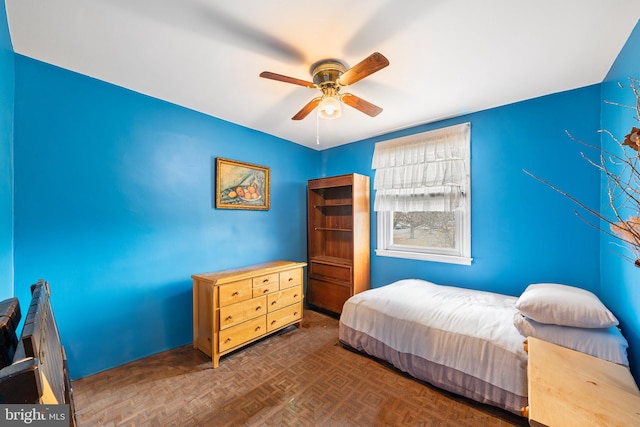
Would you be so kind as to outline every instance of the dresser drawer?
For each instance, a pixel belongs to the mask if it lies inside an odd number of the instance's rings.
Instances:
[[[301,319],[302,317],[302,302],[298,303],[267,314],[267,333],[277,329]]]
[[[246,300],[252,298],[252,279],[246,279],[219,286],[219,305],[224,306]]]
[[[238,346],[259,337],[267,332],[266,329],[266,316],[261,316],[227,329],[219,331],[219,351],[222,352]]]
[[[296,286],[303,286],[303,275],[302,269],[293,269],[295,270],[284,271],[280,273],[280,289],[283,289]]]
[[[252,280],[252,284],[254,288],[263,286],[268,285],[274,285],[278,286],[279,280],[279,275],[278,273],[274,273],[272,274],[265,275],[254,277]]]
[[[302,286],[298,286],[285,289],[267,296],[268,313],[296,303],[302,301]]]
[[[266,296],[261,296],[263,297],[256,298],[230,305],[226,306],[220,308],[220,330],[225,329],[237,324],[256,317],[266,314],[267,310],[267,304]]]
[[[277,283],[273,283],[264,285],[261,286],[253,287],[252,292],[253,298],[265,295],[270,294],[279,290],[279,287]]]

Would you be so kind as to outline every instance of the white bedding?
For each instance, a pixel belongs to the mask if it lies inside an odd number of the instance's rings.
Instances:
[[[380,354],[373,354],[365,348],[367,340],[375,342],[379,353],[394,354],[391,361],[397,367],[415,376],[421,370],[415,366],[425,360],[431,371],[435,367],[445,367],[445,372],[434,378],[428,372],[423,379],[435,385],[480,401],[493,404],[517,413],[521,402],[526,401],[527,389],[526,369],[527,357],[523,347],[524,339],[513,325],[516,298],[500,294],[439,285],[416,279],[407,279],[355,295],[345,303],[340,319],[340,340],[349,346],[381,358],[387,358]],[[495,394],[510,394],[506,401],[496,401]],[[449,387],[447,381],[457,383]]]

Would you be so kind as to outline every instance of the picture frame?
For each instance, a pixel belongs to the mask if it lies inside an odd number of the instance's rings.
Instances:
[[[243,162],[224,158],[216,158],[216,183],[215,188],[216,204],[216,208],[225,209],[270,210],[270,169],[267,167]]]

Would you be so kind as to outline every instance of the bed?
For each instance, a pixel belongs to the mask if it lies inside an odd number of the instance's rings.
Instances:
[[[531,284],[520,297],[440,285],[417,279],[405,279],[352,296],[344,305],[339,324],[339,338],[342,344],[388,362],[412,376],[445,390],[519,414],[522,407],[527,406],[527,357],[523,343],[530,332],[522,325],[547,334],[573,338],[576,332],[586,333],[589,337],[601,335],[605,337],[604,342],[599,338],[593,339],[599,357],[602,350],[618,363],[626,363],[626,342],[616,327],[617,319],[609,312],[611,318],[591,323],[575,325],[565,319],[545,318],[553,308],[553,301],[549,300],[547,288],[543,288],[543,303],[531,297],[530,289],[540,290]],[[574,292],[588,292],[561,285],[551,285],[554,293],[570,289],[570,300],[576,300]],[[562,307],[563,317],[576,313],[583,319],[586,315],[582,312]],[[561,292],[556,299],[564,303],[568,297]],[[540,323],[536,320],[552,321],[556,323]],[[578,344],[585,338],[579,335]]]

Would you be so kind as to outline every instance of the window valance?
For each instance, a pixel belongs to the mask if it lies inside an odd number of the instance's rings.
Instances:
[[[374,187],[375,193],[374,210],[407,212],[414,211],[452,211],[461,206],[461,202],[467,191],[469,180],[469,152],[470,122],[458,125],[377,143],[374,150],[372,166],[375,170]]]

